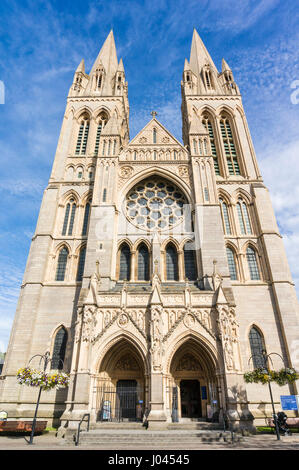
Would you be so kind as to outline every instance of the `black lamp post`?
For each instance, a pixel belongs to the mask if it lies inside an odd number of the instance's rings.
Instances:
[[[270,394],[274,421],[277,438],[279,440],[280,440],[280,436],[279,429],[276,412],[275,413],[275,408],[272,391],[271,384],[271,383],[269,379],[268,384]],[[265,370],[265,373],[269,375],[268,360],[269,358],[272,364],[273,364],[270,356],[273,355],[278,355],[282,360],[284,362],[282,357],[280,354],[276,353],[269,353],[268,355],[264,349],[262,351],[263,362],[263,366]],[[262,356],[259,354],[254,354],[256,355],[251,356],[248,362],[249,363],[253,356],[257,356],[260,357]]]
[[[41,395],[42,389],[42,385],[39,390],[39,392],[36,407],[34,416],[32,424],[32,429],[29,443],[27,444],[32,445],[33,443],[34,433],[35,431],[37,414]],[[43,360],[44,362],[44,372],[46,371],[48,364],[50,360],[50,353],[47,351],[44,355],[40,355],[38,354],[33,356],[29,361],[28,365],[30,364],[31,360],[35,357],[40,357],[40,364]]]

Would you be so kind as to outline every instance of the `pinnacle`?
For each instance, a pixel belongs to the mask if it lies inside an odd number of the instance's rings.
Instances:
[[[223,57],[222,62],[222,72],[227,71],[231,71],[230,67],[229,66]]]
[[[81,73],[85,73],[85,64],[84,59],[82,59],[76,70],[76,73],[83,72]]]

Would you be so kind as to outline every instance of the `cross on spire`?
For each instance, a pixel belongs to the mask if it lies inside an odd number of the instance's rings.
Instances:
[[[156,111],[152,111],[151,114],[154,119],[157,115],[157,112]]]

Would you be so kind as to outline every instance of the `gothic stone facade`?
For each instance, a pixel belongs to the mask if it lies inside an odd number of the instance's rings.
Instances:
[[[38,391],[16,384],[16,369],[26,365],[32,356],[49,350],[53,359],[52,368],[59,369],[61,359],[71,376],[70,389],[43,393],[39,415],[73,426],[84,412],[90,412],[92,421],[122,417],[147,418],[150,426],[160,426],[171,421],[218,416],[225,410],[237,427],[262,423],[271,410],[267,386],[244,384],[243,373],[254,365],[250,357],[263,349],[281,354],[285,366],[292,366],[291,348],[298,340],[298,304],[281,236],[278,229],[268,192],[260,174],[239,91],[230,68],[224,60],[219,74],[198,33],[194,30],[190,60],[185,62],[181,85],[182,99],[183,145],[157,120],[156,113],[141,132],[129,142],[129,106],[123,61],[118,62],[113,34],[109,34],[89,75],[85,71],[83,60],[77,68],[69,94],[51,176],[44,194],[36,229],[31,246],[0,386],[0,404],[12,418],[32,417]],[[128,386],[134,389],[136,403],[123,410],[119,390]],[[274,387],[275,402],[279,402],[279,394],[296,393],[296,386]],[[283,364],[279,356],[273,356],[274,368],[281,368]]]

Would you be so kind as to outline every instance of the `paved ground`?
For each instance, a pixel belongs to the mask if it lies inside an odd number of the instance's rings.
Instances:
[[[14,437],[0,436],[0,450],[77,450],[164,450],[174,450],[172,446],[163,445],[163,447],[154,446],[148,447],[145,444],[140,447],[131,447],[129,441],[127,445],[117,446],[115,444],[110,446],[83,446],[75,447],[74,444],[62,445],[61,441],[55,437],[55,433],[50,432],[41,436],[35,436],[33,445],[28,445],[29,436],[20,436]],[[288,437],[281,437],[281,441],[277,441],[276,435],[261,435],[248,437],[244,437],[243,442],[234,444],[228,444],[220,442],[206,443],[199,442],[195,447],[193,443],[189,448],[180,448],[179,442],[175,447],[175,450],[253,450],[299,450],[299,434]]]

